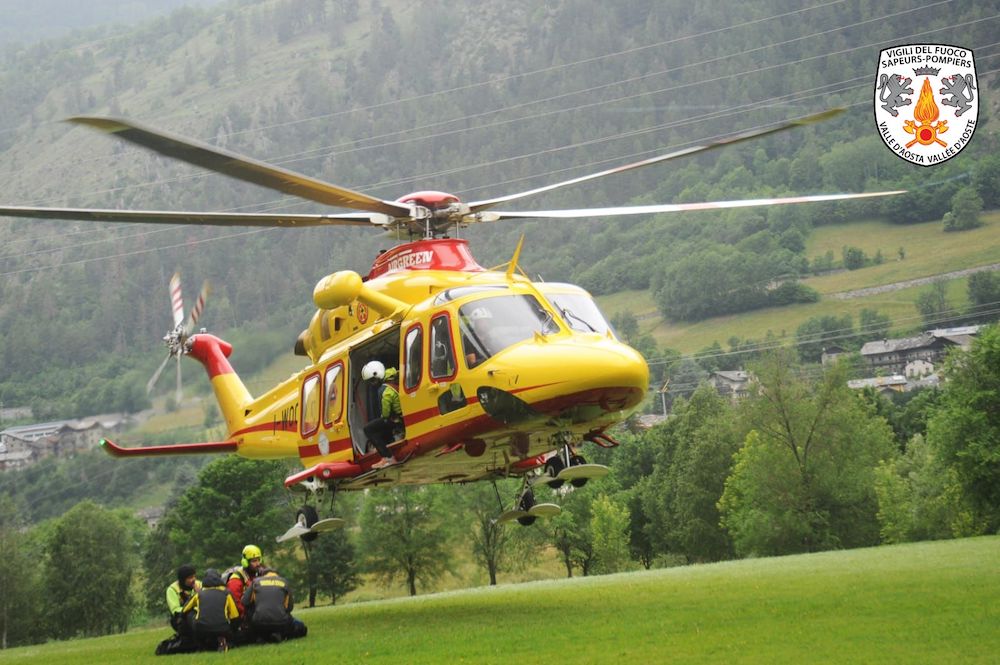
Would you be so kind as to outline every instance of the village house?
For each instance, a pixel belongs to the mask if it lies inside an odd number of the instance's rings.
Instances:
[[[0,471],[23,468],[49,456],[66,457],[80,450],[92,449],[97,446],[101,438],[120,432],[126,421],[124,417],[109,417],[102,420],[92,419],[57,421],[28,425],[10,427],[0,432]]]
[[[731,401],[735,402],[748,396],[750,383],[754,380],[752,375],[748,372],[744,370],[724,371],[720,370],[712,373],[710,377],[710,381],[720,395],[724,397],[728,397]]]
[[[909,388],[909,383],[906,377],[902,375],[892,375],[853,380],[849,380],[847,384],[849,388],[858,390],[866,388],[873,388],[878,392],[882,394],[887,394],[893,392],[906,392]]]
[[[829,345],[831,346],[824,347],[821,356],[821,364],[824,366],[830,365],[836,362],[847,354],[851,353],[849,349],[836,345]]]
[[[961,328],[941,329],[924,332],[915,336],[897,339],[886,339],[866,343],[861,350],[861,354],[871,375],[881,374],[925,375],[934,372],[951,348],[968,349],[974,336],[978,331],[978,326],[970,326]]]

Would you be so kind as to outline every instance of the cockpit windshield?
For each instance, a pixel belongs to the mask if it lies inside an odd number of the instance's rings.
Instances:
[[[604,335],[610,330],[610,326],[591,297],[586,292],[576,293],[548,293],[544,294],[568,326],[576,331],[598,333]]]
[[[545,335],[553,334],[560,329],[551,316],[532,295],[506,295],[502,296],[482,298],[462,305],[459,309],[459,325],[464,353],[469,368],[476,367],[488,358],[517,343],[532,337],[536,332]]]

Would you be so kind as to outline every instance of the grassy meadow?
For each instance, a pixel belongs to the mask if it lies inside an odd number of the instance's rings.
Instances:
[[[819,302],[765,309],[711,318],[696,323],[664,321],[649,291],[629,291],[597,297],[600,307],[609,317],[623,311],[631,311],[639,320],[641,330],[652,335],[660,346],[691,354],[717,341],[725,348],[730,337],[761,339],[770,331],[777,335],[793,336],[799,325],[814,316],[851,314],[856,326],[862,309],[873,308],[890,317],[894,332],[901,333],[923,326],[914,304],[920,293],[929,287],[923,285],[846,300],[834,299],[830,294],[929,277],[963,269],[1000,263],[1000,210],[982,214],[983,227],[960,233],[943,233],[940,221],[911,225],[896,225],[874,220],[816,228],[808,239],[805,255],[811,259],[833,250],[836,263],[841,260],[842,247],[847,244],[861,248],[871,258],[880,249],[885,259],[884,264],[808,278],[802,281],[822,294]],[[948,280],[948,299],[955,307],[967,306],[966,277]],[[906,257],[899,261],[898,250],[902,246]]]
[[[1000,637],[1000,536],[680,567],[605,576],[530,583],[298,611],[311,632],[304,640],[277,645],[246,647],[230,653],[170,657],[169,662],[311,663],[315,662],[410,663],[503,663],[520,662],[625,663],[926,662],[996,663]],[[0,653],[2,663],[73,663],[130,664],[153,660],[154,645],[169,633],[163,628],[135,631],[122,635],[19,648]]]

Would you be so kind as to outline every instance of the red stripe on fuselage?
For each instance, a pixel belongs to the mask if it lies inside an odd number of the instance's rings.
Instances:
[[[300,459],[305,458],[321,456],[323,455],[318,444],[312,444],[308,445],[299,445],[299,453]],[[330,454],[351,448],[352,442],[350,437],[329,441],[329,450],[327,454]]]
[[[420,411],[412,413],[408,415],[404,414],[404,425],[407,427],[421,423],[431,418],[441,415],[439,407],[431,407]],[[562,382],[553,382],[555,383],[542,384],[516,389],[508,392],[515,394],[556,385]],[[466,398],[466,406],[480,403],[477,395],[473,395]]]
[[[255,432],[264,432],[271,431],[272,433],[283,432],[287,432],[298,433],[298,421],[284,421],[276,420],[272,422],[256,425],[234,432],[231,437],[236,437]]]

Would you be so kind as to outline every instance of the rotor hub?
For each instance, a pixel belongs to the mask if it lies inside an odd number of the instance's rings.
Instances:
[[[462,224],[466,215],[470,214],[470,208],[455,195],[444,192],[432,190],[427,190],[410,193],[399,198],[396,202],[410,205],[412,210],[411,217],[403,222],[410,232],[411,237],[421,235],[426,239],[438,238],[446,234],[452,226],[458,226]]]

